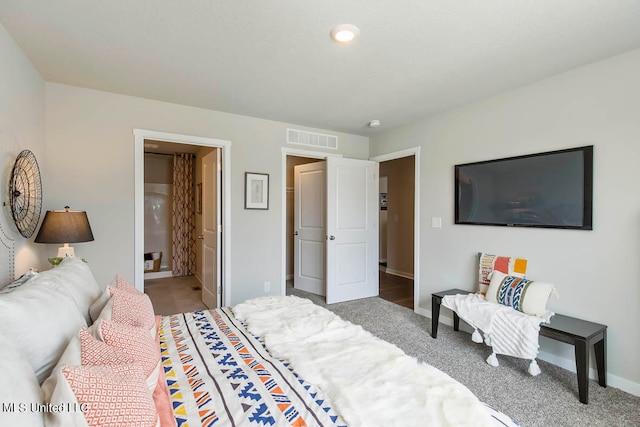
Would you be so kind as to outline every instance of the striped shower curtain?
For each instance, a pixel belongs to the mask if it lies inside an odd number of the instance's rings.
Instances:
[[[195,274],[196,269],[195,232],[194,170],[194,155],[185,153],[175,153],[173,161],[173,276],[185,276]]]

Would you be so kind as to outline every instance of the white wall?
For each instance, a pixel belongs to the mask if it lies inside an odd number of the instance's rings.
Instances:
[[[41,172],[44,198],[51,187],[47,179],[47,166],[44,147],[45,141],[45,83],[33,66],[1,24],[0,26],[0,165],[3,177],[0,183],[2,187],[2,202],[8,202],[7,191],[9,180],[13,165],[18,154],[25,149],[31,150],[37,158]],[[46,252],[50,247],[33,243],[35,235],[28,239],[21,236],[13,222],[9,207],[2,207],[0,219],[3,229],[11,238],[15,239],[16,259],[15,272],[17,277],[30,268],[48,268],[47,256],[54,256],[56,251]],[[46,205],[42,211],[41,218],[43,218],[46,210]]]
[[[421,222],[429,225],[431,217],[443,217],[443,229],[421,227],[421,284],[419,304],[422,312],[430,314],[430,293],[454,287],[472,290],[476,275],[476,252],[481,251],[504,255],[516,255],[529,259],[528,278],[556,283],[561,299],[551,301],[550,308],[558,312],[608,325],[607,362],[609,384],[640,395],[640,334],[637,329],[640,324],[640,200],[637,168],[640,150],[640,49],[592,64],[486,100],[372,137],[370,153],[374,156],[418,145],[422,146],[421,185]],[[457,164],[579,146],[594,144],[594,231],[531,229],[460,225],[453,225],[453,166]],[[573,366],[573,347],[543,338],[541,342],[543,356],[567,367]]]
[[[265,295],[263,283],[268,280],[272,284],[270,294],[279,295],[282,276],[282,204],[281,147],[285,146],[286,127],[305,128],[289,124],[96,91],[58,84],[46,83],[46,109],[47,155],[50,166],[51,193],[49,199],[50,206],[70,206],[87,211],[96,241],[73,245],[88,260],[99,282],[109,282],[117,272],[133,281],[134,208],[134,128],[213,138],[232,141],[231,188],[231,298],[233,304],[251,297]],[[270,174],[269,210],[244,210],[244,175],[246,171]],[[338,133],[340,154],[353,158],[369,158],[368,138]],[[325,133],[337,134],[324,130],[316,130]]]

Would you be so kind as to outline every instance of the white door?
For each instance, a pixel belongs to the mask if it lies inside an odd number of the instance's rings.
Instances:
[[[374,296],[378,295],[379,288],[378,263],[378,162],[339,158],[327,158],[327,196],[326,277],[327,287],[326,300],[328,304]]]
[[[201,232],[202,248],[202,300],[207,307],[216,309],[219,305],[218,292],[220,283],[219,276],[220,267],[218,254],[219,242],[219,228],[220,217],[219,213],[220,201],[220,180],[218,179],[219,149],[215,150],[205,155],[202,160],[202,228]]]
[[[325,295],[325,236],[325,161],[294,166],[294,288],[320,295]]]

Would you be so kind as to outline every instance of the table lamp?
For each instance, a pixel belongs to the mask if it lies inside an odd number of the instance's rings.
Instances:
[[[35,243],[61,243],[64,245],[58,248],[57,258],[75,257],[74,248],[68,244],[73,243],[93,241],[94,239],[90,225],[85,211],[73,211],[69,209],[69,206],[65,206],[65,210],[61,210],[47,211],[39,231],[35,239]]]

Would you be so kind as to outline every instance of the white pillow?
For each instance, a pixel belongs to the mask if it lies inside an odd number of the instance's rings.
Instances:
[[[22,355],[32,367],[40,383],[47,377],[64,351],[73,335],[77,333],[82,326],[86,326],[85,319],[80,313],[74,300],[68,291],[59,286],[54,286],[50,276],[41,273],[29,280],[28,284],[15,289],[11,292],[0,294],[0,329],[13,338]]]
[[[12,339],[4,334],[0,328],[0,376],[4,384],[0,389],[0,402],[3,406],[3,410],[0,410],[0,425],[4,426],[41,427],[43,423],[43,412],[29,410],[31,404],[39,404],[43,403],[42,394],[38,381],[32,368],[20,353]]]
[[[19,287],[25,284],[32,278],[38,275],[38,271],[31,269],[25,273],[17,279],[12,282],[8,283],[4,285],[0,285],[0,293],[10,292]]]
[[[76,257],[69,257],[64,259],[58,266],[50,270],[40,273],[40,276],[46,276],[50,278],[53,286],[60,286],[64,288],[71,294],[86,322],[90,324],[91,320],[89,309],[91,304],[98,299],[104,290],[98,283],[94,277],[87,263]]]
[[[520,277],[510,276],[496,270],[491,273],[490,278],[490,284],[486,294],[487,300],[505,305],[527,314],[541,317],[545,317],[547,313],[546,306],[551,295],[555,295],[555,285],[542,282],[528,280]]]
[[[65,350],[48,378],[47,377],[42,386],[43,399],[45,403],[50,403],[55,389],[58,385],[58,381],[62,377],[59,375],[62,365],[73,366],[77,366],[81,365],[81,343],[78,332],[71,339]]]
[[[93,322],[96,322],[98,318],[108,302],[111,296],[108,286],[94,302],[90,305],[89,310],[90,317]]]

